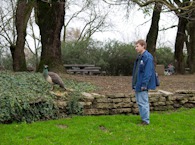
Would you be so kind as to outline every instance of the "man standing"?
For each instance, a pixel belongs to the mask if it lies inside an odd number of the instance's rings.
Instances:
[[[139,54],[134,64],[132,82],[132,87],[135,91],[136,102],[137,102],[139,110],[140,115],[142,120],[141,124],[144,125],[148,125],[150,122],[149,116],[150,114],[149,101],[148,94],[148,90],[151,89],[156,89],[155,72],[153,56],[146,50],[147,45],[145,41],[143,40],[138,40],[135,44],[137,53]]]

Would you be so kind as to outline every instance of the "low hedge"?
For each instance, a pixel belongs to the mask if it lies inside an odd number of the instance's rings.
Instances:
[[[50,86],[49,85],[43,78],[41,74],[37,73],[17,73],[5,72],[1,72],[0,77],[0,85],[1,83],[0,92],[0,122],[2,123],[23,122],[33,122],[38,120],[49,119],[53,119],[58,118],[58,116],[59,110],[57,106],[55,106],[54,101],[52,96],[49,92],[48,90]]]
[[[55,95],[50,93],[51,86],[44,79],[41,73],[34,73],[22,72],[16,73],[5,71],[1,72],[0,73],[0,123],[24,122],[28,122],[28,123],[40,120],[57,119],[63,117],[66,115],[61,113],[59,107],[55,104],[56,99],[58,99]],[[78,93],[80,90],[85,91],[89,91],[95,89],[94,87],[86,83],[81,83],[75,82],[71,80],[66,80],[66,86],[75,89]],[[71,109],[70,106],[69,104],[69,109]],[[70,111],[66,113],[71,113]],[[62,112],[65,113],[67,112]]]

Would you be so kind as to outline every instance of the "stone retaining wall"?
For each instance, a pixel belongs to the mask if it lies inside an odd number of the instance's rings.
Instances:
[[[134,94],[124,95],[126,94],[121,93],[110,95],[102,95],[94,93],[87,93],[83,92],[82,95],[83,96],[79,101],[79,102],[83,107],[83,114],[86,115],[99,115],[120,114],[138,114],[138,106],[137,106]],[[181,107],[191,108],[195,107],[195,90],[188,91],[184,90],[180,90],[175,92],[175,93],[168,92],[161,90],[154,92],[149,92],[150,108],[151,111],[163,111],[177,109]]]

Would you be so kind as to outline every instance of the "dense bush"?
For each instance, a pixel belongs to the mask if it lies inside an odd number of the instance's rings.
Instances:
[[[68,115],[72,114],[81,115],[83,114],[83,104],[82,106],[79,102],[79,100],[81,97],[80,93],[76,92],[72,92],[71,95],[72,96],[68,99],[67,108],[67,113]]]
[[[62,45],[62,50],[63,62],[67,64],[82,64],[86,63],[90,64],[94,64],[101,67],[101,68],[107,72],[107,75],[130,75],[132,74],[133,64],[137,56],[134,45],[133,44],[129,44],[121,43],[117,41],[112,41],[104,43],[92,40],[88,42],[82,41],[84,42],[69,42],[67,43]],[[159,48],[156,50],[157,64],[164,64],[165,67],[169,64],[174,62],[174,55],[171,49],[172,48],[165,47],[163,48]]]
[[[116,42],[111,42],[105,45],[106,54],[106,57],[104,58],[108,64],[106,71],[110,74],[113,75],[131,75],[132,73],[133,65],[135,60],[137,56],[134,46],[132,45]]]
[[[64,44],[62,44],[62,59],[64,63],[69,64],[73,63],[78,64],[86,64],[84,63],[96,64],[98,63],[100,58],[98,58],[102,55],[102,51],[103,52],[101,47],[98,47],[99,44],[92,41],[93,42],[87,42],[84,41],[80,42],[68,42]],[[101,44],[100,44],[101,46],[103,45]]]
[[[51,86],[45,81],[41,73],[26,73],[22,72],[20,73],[16,73],[1,71],[0,74],[0,123],[24,122],[33,122],[39,120],[55,119],[63,117],[60,113],[59,107],[55,103],[56,96],[51,94],[50,91]],[[92,91],[96,88],[86,83],[80,83],[73,81],[66,80],[65,83],[68,88],[73,88],[76,92],[85,91]],[[78,109],[73,106],[72,111],[67,113],[75,113],[74,109]]]
[[[10,54],[5,54],[7,55],[2,55],[0,60],[1,62],[1,67],[2,67],[7,70],[12,70],[13,69],[12,66],[13,66],[12,63],[12,58]]]
[[[94,65],[99,66],[103,69],[102,70],[107,72],[107,75],[130,75],[132,74],[133,64],[137,56],[134,45],[132,44],[127,44],[116,41],[111,41],[103,43],[104,42],[89,40],[91,41],[70,42],[62,43],[62,60],[64,64],[96,64]],[[166,68],[166,66],[171,63],[174,63],[174,55],[171,49],[172,48],[165,47],[163,48],[158,48],[156,51],[157,64],[164,64]],[[1,64],[7,69],[12,69],[12,59],[10,55],[8,55],[4,57],[1,57]],[[35,67],[36,60],[35,56],[34,56],[27,59],[27,65]]]
[[[170,63],[174,63],[174,55],[171,49],[172,48],[164,47],[162,48],[158,48],[156,51],[157,64],[163,64],[166,68]]]
[[[1,92],[0,97],[0,122],[5,123],[9,123],[14,121],[19,122],[23,121],[30,122],[31,122],[44,119],[54,118],[53,119],[57,117],[58,109],[54,104],[53,101],[51,94],[49,94],[48,89],[48,85],[39,74],[18,73],[2,72],[1,71],[0,80],[0,85],[1,83],[0,92]]]
[[[101,43],[103,42],[89,41],[91,42],[70,42],[62,45],[62,50],[63,62],[66,64],[95,64],[96,66],[100,66],[102,69],[106,71],[108,75],[130,75],[132,70],[133,64],[134,61],[137,55],[136,53],[133,45],[126,44],[115,41],[108,42],[105,44]]]

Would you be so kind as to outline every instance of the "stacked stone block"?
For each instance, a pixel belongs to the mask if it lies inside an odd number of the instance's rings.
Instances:
[[[129,94],[127,95],[122,93],[114,94],[102,95],[94,93],[84,93],[83,91],[81,98],[79,102],[83,107],[83,114],[86,115],[102,115],[123,114],[137,114],[139,113],[138,108],[134,94]],[[168,92],[161,90],[153,92],[149,92],[150,110],[153,111],[163,111],[177,109],[182,107],[191,108],[195,107],[195,90],[187,91],[182,91],[184,90],[177,91],[174,93]]]

